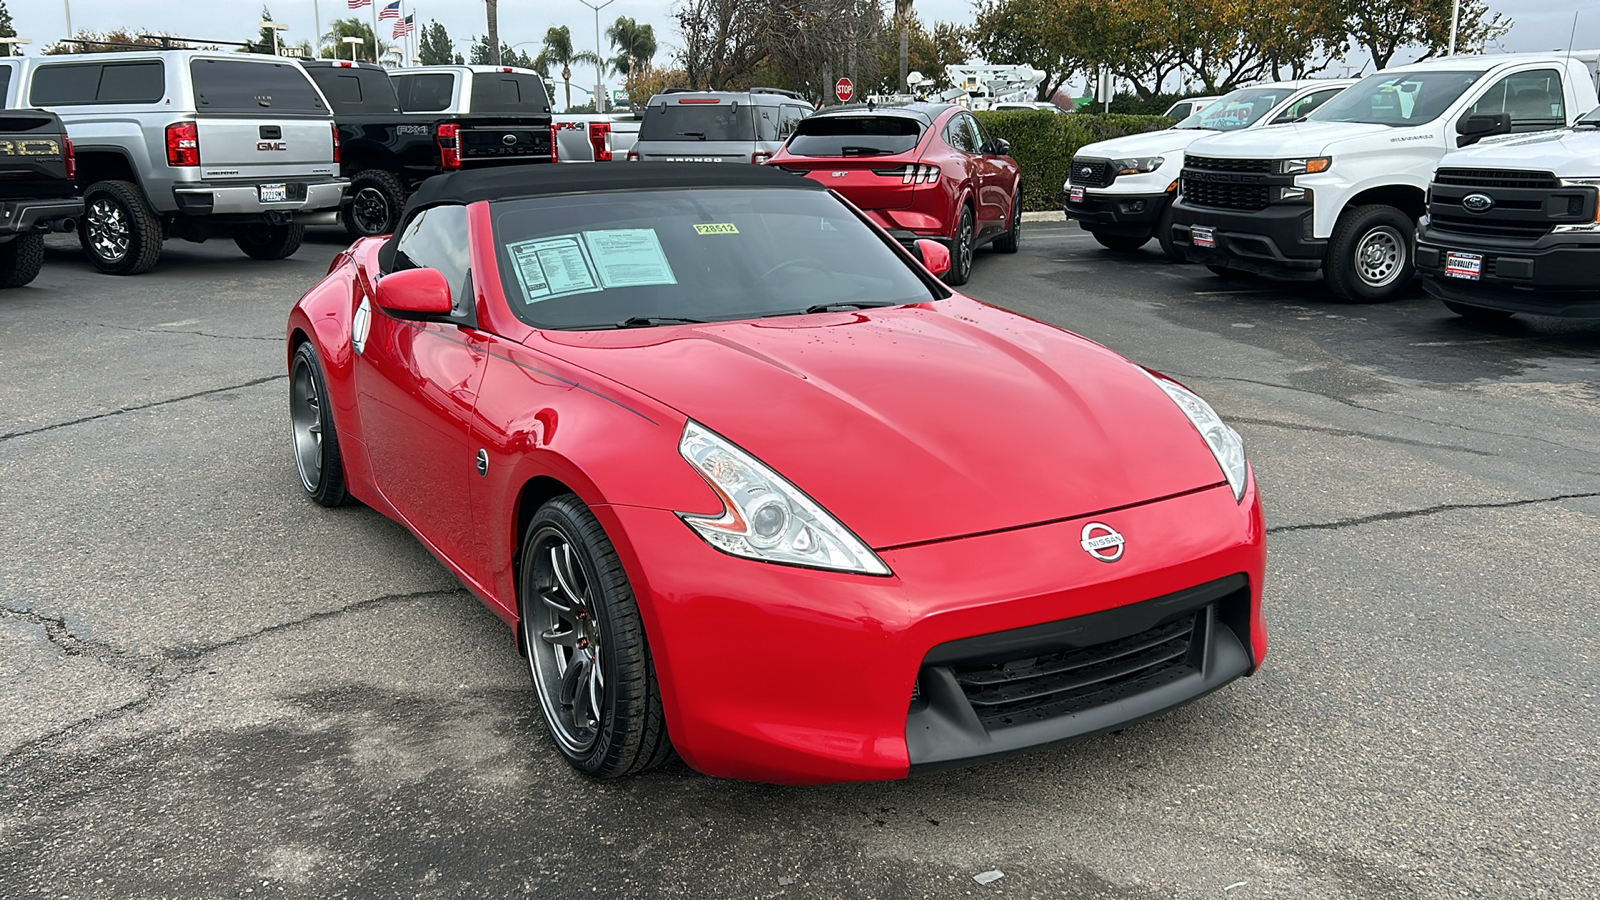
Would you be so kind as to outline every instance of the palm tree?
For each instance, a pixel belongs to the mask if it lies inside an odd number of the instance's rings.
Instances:
[[[913,14],[913,0],[895,0],[895,18],[899,33],[899,90],[903,93],[908,90],[908,69],[909,27]]]
[[[599,66],[604,65],[604,60],[591,51],[574,51],[569,28],[565,26],[549,28],[544,38],[541,51],[536,59],[534,68],[541,71],[547,71],[549,67],[560,65],[562,79],[565,85],[565,107],[570,109],[571,73],[570,64],[575,63],[584,63]]]
[[[658,48],[651,24],[638,24],[632,17],[621,16],[605,32],[613,48],[620,52],[609,61],[610,68],[618,74],[630,77],[638,70],[648,70]]]
[[[357,49],[358,57],[368,58],[373,48],[374,35],[370,25],[355,17],[344,19],[336,19],[331,24],[331,31],[322,36],[322,46],[319,55],[325,58],[334,58],[347,51],[342,38],[349,37],[361,38],[363,42]],[[386,42],[378,40],[378,56],[370,57],[375,62],[390,45]]]

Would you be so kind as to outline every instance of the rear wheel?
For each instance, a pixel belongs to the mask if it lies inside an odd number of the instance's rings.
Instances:
[[[107,180],[92,184],[84,192],[85,211],[79,231],[81,245],[93,265],[103,273],[118,275],[139,274],[151,268],[159,258],[163,239],[161,224],[137,185],[127,181]]]
[[[234,239],[236,244],[246,255],[259,260],[274,260],[286,258],[294,254],[300,247],[304,236],[304,226],[295,224],[279,225],[258,224],[243,227],[235,232]]]
[[[1022,214],[1020,192],[1012,197],[1010,226],[1006,233],[994,240],[993,245],[996,251],[1002,253],[1016,253],[1019,249]]]
[[[951,267],[942,278],[947,285],[958,286],[966,284],[970,277],[973,261],[975,234],[975,222],[972,208],[964,205],[950,244]]]
[[[1493,322],[1504,321],[1515,314],[1511,311],[1475,306],[1447,300],[1443,302],[1447,309],[1456,314],[1471,321],[1482,322]]]
[[[1150,239],[1150,235],[1136,236],[1115,235],[1097,231],[1092,233],[1094,237],[1103,247],[1120,252],[1133,252],[1144,246]]]
[[[337,434],[333,421],[320,361],[312,345],[308,341],[298,347],[293,357],[290,370],[290,417],[296,466],[304,489],[310,498],[323,506],[334,507],[345,505],[352,500],[347,492]]]
[[[660,694],[640,614],[624,570],[599,521],[575,495],[567,494],[548,501],[537,511],[524,536],[519,567],[520,627],[531,675],[551,737],[562,754],[576,769],[593,778],[610,778],[642,772],[665,762],[672,754]]]
[[[1352,303],[1383,302],[1394,298],[1407,287],[1414,271],[1412,253],[1415,223],[1401,210],[1381,203],[1347,209],[1340,217],[1328,246],[1325,267],[1325,278],[1331,292],[1337,299]]]
[[[23,286],[31,282],[41,270],[44,254],[44,241],[42,235],[24,234],[0,245],[0,288],[13,288]]]
[[[404,184],[393,174],[384,170],[370,169],[359,172],[351,180],[350,191],[351,199],[341,212],[344,227],[352,237],[360,238],[393,233],[406,197]]]

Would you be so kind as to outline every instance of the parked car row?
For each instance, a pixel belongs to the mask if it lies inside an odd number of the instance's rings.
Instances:
[[[1214,102],[1173,130],[1087,145],[1075,156],[1065,188],[1064,211],[1111,249],[1133,250],[1155,236],[1169,256],[1200,262],[1225,277],[1241,273],[1324,280],[1334,297],[1354,303],[1392,299],[1420,272],[1425,288],[1459,314],[1481,319],[1520,312],[1600,316],[1600,153],[1600,113],[1596,87],[1597,52],[1446,57],[1385,70],[1356,82],[1277,83],[1241,89]]]

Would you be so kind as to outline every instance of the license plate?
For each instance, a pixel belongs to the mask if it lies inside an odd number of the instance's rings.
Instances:
[[[1204,248],[1215,248],[1214,228],[1205,226],[1193,226],[1191,229],[1191,240],[1194,246]]]
[[[1071,187],[1069,193],[1069,199],[1071,202],[1080,203],[1084,201],[1085,197],[1085,189],[1082,187]]]
[[[278,183],[280,184],[259,184],[259,194],[261,202],[279,202],[288,200],[288,184]]]
[[[1483,260],[1483,255],[1455,252],[1447,252],[1445,263],[1445,274],[1450,277],[1473,281],[1480,280]]]

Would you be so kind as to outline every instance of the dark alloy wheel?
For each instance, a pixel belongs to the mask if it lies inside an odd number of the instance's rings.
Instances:
[[[1456,314],[1471,321],[1486,323],[1503,321],[1513,316],[1515,312],[1477,306],[1447,300],[1443,302],[1447,309]]]
[[[308,341],[297,348],[290,369],[290,415],[295,462],[303,488],[313,501],[325,506],[334,507],[348,504],[351,499],[346,488],[336,430],[333,424],[320,363],[314,348]]]
[[[36,234],[22,234],[0,244],[0,288],[12,288],[24,286],[34,280],[42,267],[45,246],[43,236]]]
[[[550,735],[565,759],[589,777],[606,778],[636,773],[659,765],[672,755],[660,696],[642,622],[627,577],[604,530],[586,506],[573,495],[562,495],[542,505],[527,528],[519,561],[520,637]]]
[[[1007,232],[994,240],[993,245],[996,251],[1000,253],[1015,253],[1019,250],[1022,221],[1022,209],[1020,191],[1012,197],[1010,226]]]
[[[127,181],[108,180],[91,184],[84,192],[85,212],[79,227],[80,244],[94,266],[103,273],[119,275],[139,274],[150,269],[161,255],[162,227],[137,185]]]
[[[951,253],[951,268],[945,274],[943,279],[947,285],[958,286],[966,284],[970,277],[973,262],[975,233],[975,221],[972,207],[964,205],[955,231],[952,236]]]
[[[234,239],[237,246],[249,257],[259,260],[278,260],[293,255],[301,246],[305,229],[304,225],[290,224],[275,225],[257,224],[241,227],[235,232]]]
[[[348,233],[357,238],[391,234],[396,226],[405,201],[406,193],[403,183],[393,174],[384,170],[370,169],[357,173],[351,180],[350,199],[342,211],[341,217]]]

